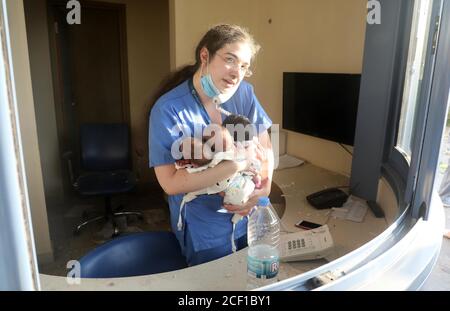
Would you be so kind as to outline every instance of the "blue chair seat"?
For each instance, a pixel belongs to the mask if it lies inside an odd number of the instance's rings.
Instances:
[[[81,269],[81,278],[107,278],[136,276],[167,272],[180,269],[186,268],[187,266],[185,259],[181,253],[180,247],[175,235],[171,232],[146,232],[142,233],[137,233],[121,236],[102,245],[96,248],[84,256],[79,260]]]
[[[79,193],[83,195],[109,195],[114,194],[125,193],[131,191],[135,187],[136,183],[134,175],[131,171],[127,171],[119,171],[97,172],[87,173],[80,176],[77,181]]]

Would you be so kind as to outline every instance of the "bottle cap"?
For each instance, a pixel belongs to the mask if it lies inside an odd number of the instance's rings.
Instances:
[[[258,200],[258,201],[257,205],[262,206],[268,206],[270,203],[270,201],[268,197],[260,197]]]

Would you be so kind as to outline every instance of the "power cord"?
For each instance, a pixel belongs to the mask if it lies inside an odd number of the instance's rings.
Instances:
[[[352,156],[353,156],[352,152],[351,152],[341,143],[338,144],[348,153]]]

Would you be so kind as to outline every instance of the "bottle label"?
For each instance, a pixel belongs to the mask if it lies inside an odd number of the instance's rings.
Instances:
[[[257,278],[265,279],[269,279],[274,277],[278,274],[279,266],[279,257],[275,257],[268,259],[259,259],[254,257],[248,256],[247,259],[247,270],[250,275]]]

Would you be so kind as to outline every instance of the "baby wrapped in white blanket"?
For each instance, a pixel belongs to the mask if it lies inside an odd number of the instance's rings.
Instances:
[[[182,212],[186,203],[195,199],[198,195],[224,193],[224,204],[241,205],[245,204],[254,190],[261,182],[260,175],[251,172],[259,172],[261,167],[260,161],[255,158],[250,160],[251,171],[241,171],[226,179],[206,188],[185,194],[181,203],[178,222],[178,230],[182,230],[183,226],[182,217]],[[250,135],[244,136],[244,141],[237,141],[233,144],[231,136],[229,132],[230,129],[227,125],[228,129],[221,131],[223,135],[220,140],[224,144],[218,148],[216,146],[212,148],[214,153],[211,160],[206,159],[212,155],[210,154],[205,157],[203,153],[200,159],[185,160],[177,161],[175,165],[177,169],[185,169],[190,173],[199,172],[215,166],[224,160],[237,161],[245,160],[236,150],[242,151],[246,148],[259,144],[256,137],[249,139]],[[243,116],[232,115],[225,119],[224,124],[228,124],[227,121],[246,125],[251,123]],[[235,213],[232,219],[233,227],[232,237],[231,237],[233,252],[236,250],[234,239],[234,231],[237,222],[242,219],[242,216]],[[189,152],[183,152],[184,156],[192,151],[193,147]],[[217,212],[227,212],[224,208]],[[236,141],[237,136],[235,131],[234,137]],[[203,142],[207,144],[204,138]],[[194,158],[191,153],[191,158]]]

